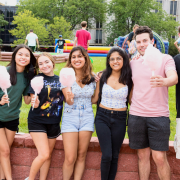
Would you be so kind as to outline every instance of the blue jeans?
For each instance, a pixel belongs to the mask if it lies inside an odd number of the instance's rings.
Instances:
[[[102,153],[101,166],[101,180],[114,180],[116,175],[117,169],[118,160],[119,152],[125,136],[126,128],[126,122],[127,112],[125,111],[115,111],[107,110],[103,108],[99,107],[96,116],[95,122],[97,135],[98,137]]]

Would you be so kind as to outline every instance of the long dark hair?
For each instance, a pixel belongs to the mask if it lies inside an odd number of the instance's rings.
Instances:
[[[111,48],[107,55],[106,62],[106,69],[104,70],[100,80],[100,86],[99,97],[97,105],[101,102],[102,88],[103,84],[108,82],[107,81],[107,80],[110,76],[112,72],[112,68],[111,68],[109,63],[110,59],[112,53],[116,52],[120,53],[119,54],[123,59],[123,65],[121,69],[121,74],[119,78],[119,83],[121,83],[128,86],[128,93],[127,102],[132,86],[132,72],[130,67],[129,60],[127,53],[122,48],[118,47],[114,47],[112,48]]]
[[[11,62],[6,66],[10,66],[9,71],[11,84],[14,85],[17,83],[17,75],[16,64],[15,57],[20,48],[26,48],[30,53],[30,63],[25,67],[24,74],[26,78],[30,81],[36,74],[37,76],[37,72],[36,59],[31,50],[29,47],[23,44],[19,45],[15,48],[13,52]]]
[[[69,67],[73,68],[72,63],[71,65],[71,60],[73,52],[78,51],[80,51],[84,57],[85,59],[85,64],[83,68],[82,67],[83,74],[82,72],[83,76],[82,78],[81,81],[82,79],[82,84],[89,84],[95,80],[92,73],[92,65],[90,59],[86,50],[81,46],[76,46],[78,47],[74,47],[71,51],[69,55],[69,57],[67,63],[65,67]]]

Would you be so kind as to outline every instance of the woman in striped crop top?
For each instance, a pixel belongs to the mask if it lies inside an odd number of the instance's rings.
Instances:
[[[117,165],[119,152],[124,139],[126,128],[127,106],[128,95],[131,89],[132,84],[131,75],[131,69],[129,64],[129,60],[128,56],[125,51],[121,48],[117,47],[113,47],[108,53],[106,63],[106,68],[103,72],[101,76],[100,82],[97,83],[96,94],[99,90],[99,97],[95,100],[98,100],[98,106],[95,120],[96,130],[99,141],[101,148],[102,153],[101,166],[101,180],[114,180],[116,175],[117,169]]]

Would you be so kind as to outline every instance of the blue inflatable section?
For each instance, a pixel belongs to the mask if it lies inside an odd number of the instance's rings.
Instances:
[[[168,54],[169,44],[169,42],[167,41],[162,41],[161,37],[157,34],[158,33],[153,32],[153,35],[156,40],[157,46],[158,49],[163,53]],[[127,42],[129,33],[128,35],[127,33],[127,35],[123,37],[121,36],[120,36],[117,38],[115,40],[118,46],[122,47],[128,54],[128,46]]]
[[[94,53],[89,53],[87,54],[91,57],[106,57],[108,55],[106,54]]]
[[[56,48],[55,49],[55,53],[57,53],[58,46],[56,46],[58,39],[55,39],[55,44]]]

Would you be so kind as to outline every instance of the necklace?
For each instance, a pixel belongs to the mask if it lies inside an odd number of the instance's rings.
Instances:
[[[82,82],[81,77],[80,79],[77,75],[76,78],[77,76],[77,81],[81,83]]]

